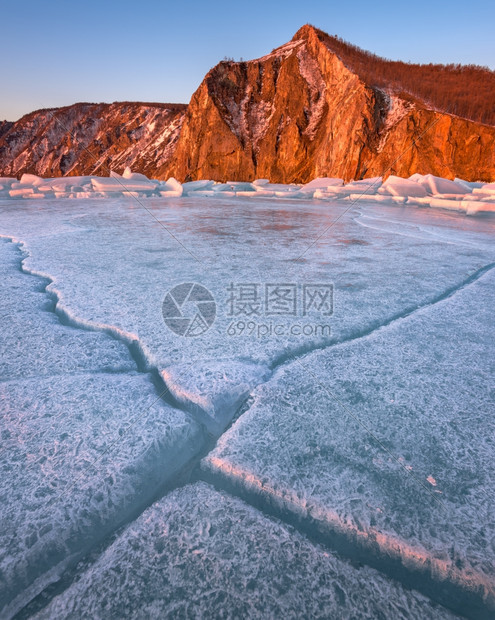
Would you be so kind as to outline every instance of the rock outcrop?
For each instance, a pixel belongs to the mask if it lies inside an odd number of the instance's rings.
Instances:
[[[411,98],[403,98],[364,82],[356,73],[346,66],[330,48],[327,35],[310,26],[304,26],[296,34],[292,41],[260,59],[247,62],[221,62],[209,72],[192,98],[185,116],[174,157],[162,172],[174,176],[182,181],[204,178],[219,180],[249,180],[266,177],[275,182],[306,182],[318,176],[342,177],[346,180],[390,174],[406,177],[416,172],[430,173],[448,178],[461,177],[471,180],[495,178],[495,128],[429,109]]]

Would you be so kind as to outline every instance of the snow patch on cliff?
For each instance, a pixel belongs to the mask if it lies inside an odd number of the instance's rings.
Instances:
[[[226,118],[229,128],[239,139],[244,146],[251,143],[255,152],[258,150],[260,142],[266,134],[275,110],[273,102],[264,100],[257,101],[253,101],[253,90],[251,85],[247,85],[245,95],[239,103],[232,99],[226,104],[228,115]]]
[[[393,94],[382,91],[386,98],[387,104],[387,108],[386,115],[382,129],[382,136],[376,152],[381,152],[386,144],[390,130],[396,125],[414,108],[414,104],[408,102]]]
[[[284,59],[290,55],[291,55],[294,50],[304,44],[304,40],[298,38],[298,40],[287,43],[275,49],[269,54],[254,60],[248,61],[249,63],[258,62],[263,62],[275,58],[280,58]]]
[[[326,85],[317,62],[308,52],[305,46],[298,50],[297,56],[301,75],[307,83],[310,91],[310,109],[308,110],[309,118],[309,122],[307,127],[303,133],[311,139],[315,138],[317,128],[324,113]]]

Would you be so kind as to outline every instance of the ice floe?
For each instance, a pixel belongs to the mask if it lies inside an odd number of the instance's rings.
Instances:
[[[0,177],[0,199],[86,198],[111,198],[126,197],[131,199],[197,197],[231,198],[236,197],[259,199],[270,198],[333,200],[337,199],[351,202],[366,201],[446,209],[473,215],[480,213],[495,212],[495,183],[470,182],[459,179],[451,180],[428,174],[424,175],[416,173],[406,179],[393,175],[385,179],[377,177],[352,181],[346,184],[342,179],[322,177],[305,184],[291,184],[271,183],[269,179],[258,179],[252,182],[238,181],[216,182],[208,179],[181,183],[172,177],[166,181],[151,179],[140,173],[132,172],[128,166],[122,174],[111,172],[109,177],[80,176],[44,179],[33,174],[23,174],[20,180],[8,177]]]

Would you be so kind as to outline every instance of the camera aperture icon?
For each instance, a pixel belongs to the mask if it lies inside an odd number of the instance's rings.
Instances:
[[[216,317],[216,303],[210,291],[198,283],[182,283],[172,288],[165,296],[162,307],[162,313],[164,321],[168,328],[179,336],[194,337],[204,334],[212,325]]]

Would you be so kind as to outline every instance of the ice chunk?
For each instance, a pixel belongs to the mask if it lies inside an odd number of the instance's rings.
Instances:
[[[188,194],[190,192],[195,192],[199,190],[209,190],[214,186],[214,181],[206,180],[198,180],[200,181],[195,181],[183,183],[183,188],[184,194]]]
[[[335,178],[319,177],[306,184],[302,186],[301,190],[303,191],[308,190],[325,189],[329,187],[340,187],[344,185],[343,180],[339,178]]]
[[[481,186],[481,187],[473,189],[473,195],[478,195],[482,197],[485,196],[495,196],[495,183],[486,183]]]
[[[9,194],[11,198],[21,198],[34,193],[34,189],[33,188],[28,186],[23,186],[25,187],[19,187],[12,189],[9,190]]]
[[[91,184],[91,176],[75,176],[73,177],[64,177],[49,179],[43,179],[43,183],[39,186],[39,190],[45,192],[64,192],[69,190],[73,185],[80,186]]]
[[[413,180],[406,179],[392,175],[390,175],[378,191],[381,194],[389,194],[394,196],[413,197],[423,197],[427,195],[426,189],[419,183]]]
[[[446,199],[443,198],[431,197],[429,201],[430,206],[433,207],[440,208],[457,211],[465,211],[466,209],[464,205],[463,206],[463,201]]]
[[[135,172],[132,172],[130,168],[126,167],[122,176],[122,178],[135,181],[150,181],[150,179],[143,174]]]
[[[38,186],[44,183],[44,179],[40,177],[33,174],[28,174],[26,173],[21,176],[20,183],[23,184],[35,186]]]
[[[372,177],[356,181],[353,181],[345,185],[345,189],[351,192],[357,192],[371,194],[375,194],[378,190],[382,184],[382,177]]]
[[[417,176],[416,182],[424,187],[427,192],[434,195],[437,194],[465,194],[468,190],[462,185],[450,180],[435,176],[431,174]]]
[[[274,192],[283,192],[284,195],[293,192],[299,191],[301,186],[293,184],[277,184],[268,182],[258,183],[256,180],[252,185],[257,192],[263,192],[267,191]]]
[[[462,207],[466,210],[467,215],[475,215],[479,213],[495,213],[495,202],[488,202],[473,200],[467,200],[463,199],[461,203]]]
[[[92,177],[91,181],[94,191],[117,193],[124,193],[134,191],[146,191],[150,192],[155,190],[157,188],[158,184],[149,180],[141,181],[143,180],[121,180],[116,177]]]
[[[474,188],[478,188],[482,186],[484,184],[481,182],[471,182],[460,179],[456,177],[454,180],[457,184],[462,186],[466,188],[467,192],[471,192]]]
[[[181,197],[183,191],[182,184],[175,179],[176,178],[170,177],[166,182],[160,185],[160,191],[163,196],[163,191],[167,191],[169,196]]]

